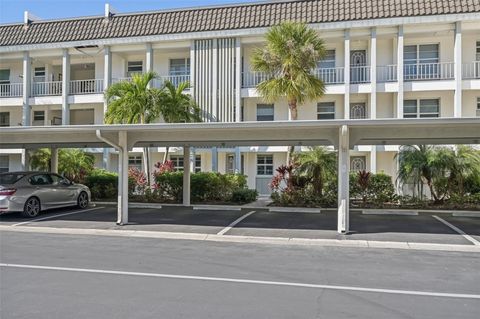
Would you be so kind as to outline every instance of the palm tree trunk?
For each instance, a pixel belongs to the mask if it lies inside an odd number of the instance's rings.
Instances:
[[[169,152],[169,148],[167,145],[165,154],[164,156],[163,163],[165,163],[168,159]]]
[[[148,186],[151,186],[150,169],[150,158],[149,149],[148,147],[144,147],[143,152],[143,159],[145,164],[144,167],[144,172],[146,176]]]
[[[288,100],[289,111],[290,109],[291,120],[293,121],[298,119],[297,101],[294,99],[289,101]],[[287,155],[287,165],[290,164],[294,152],[295,146],[291,145],[289,148]]]

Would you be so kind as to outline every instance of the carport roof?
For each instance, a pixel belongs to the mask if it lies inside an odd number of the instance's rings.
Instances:
[[[19,148],[59,147],[67,148],[76,147],[104,147],[108,145],[97,137],[97,130],[104,137],[117,144],[119,132],[123,131],[127,132],[129,148],[143,146],[180,146],[184,145],[209,147],[213,146],[226,147],[236,146],[313,145],[338,145],[339,129],[345,125],[349,127],[350,145],[382,145],[421,144],[480,144],[480,118],[436,118],[434,119],[394,119],[303,121],[250,122],[228,123],[201,123],[122,125],[57,126],[35,127],[14,127],[0,128],[0,148],[6,149]]]

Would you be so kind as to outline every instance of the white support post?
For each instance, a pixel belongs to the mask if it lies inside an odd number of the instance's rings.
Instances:
[[[195,84],[194,86],[195,78],[195,70],[197,66],[196,67],[195,47],[195,42],[196,41],[192,40],[190,46],[190,93],[194,100],[196,99],[195,94]]]
[[[153,72],[154,57],[153,52],[152,44],[151,43],[147,43],[146,46],[146,72]],[[148,83],[148,88],[152,87],[152,81]]]
[[[68,100],[70,81],[70,57],[68,49],[64,49],[62,59],[62,125],[70,125],[70,109],[69,105]]]
[[[370,73],[371,87],[370,110],[370,119],[376,119],[377,115],[377,71],[377,32],[376,28],[372,28],[371,32],[370,47]]]
[[[190,206],[190,193],[191,189],[190,172],[190,167],[189,163],[190,155],[190,148],[189,146],[185,146],[183,147],[184,153],[184,164],[183,185],[183,205],[186,206]]]
[[[51,172],[56,173],[58,173],[58,148],[51,147]]]
[[[31,170],[30,169],[30,154],[28,150],[27,149],[23,149],[22,151],[21,162],[22,166],[22,170],[27,171]]]
[[[241,94],[242,72],[242,56],[241,39],[236,37],[235,58],[236,58],[235,63],[235,89],[236,87],[235,94],[235,121],[240,123],[241,119]]]
[[[378,173],[377,172],[377,149],[376,145],[372,145],[371,147],[370,156],[370,172],[374,174]]]
[[[346,29],[344,35],[344,78],[345,84],[344,105],[344,119],[350,119],[350,30]]]
[[[196,164],[195,157],[196,159],[196,151],[194,147],[191,147],[190,152],[189,164],[190,166],[190,172],[196,173],[195,172],[195,168]]]
[[[349,131],[348,126],[344,125],[339,128],[338,165],[338,222],[337,227],[338,233],[348,233],[349,229]]]
[[[462,117],[462,25],[461,21],[457,21],[455,25],[454,51],[454,57],[455,87],[454,115],[454,117]]]
[[[235,149],[235,170],[234,170],[236,174],[241,174],[242,172],[242,160],[241,156],[240,147],[237,146]]]
[[[401,24],[398,29],[397,44],[397,75],[398,83],[397,106],[397,118],[403,118],[403,114],[404,92],[404,28]]]
[[[118,225],[124,225],[128,224],[128,159],[128,155],[127,132],[125,131],[119,131],[119,142],[120,150],[119,148],[118,169],[118,199],[117,222]]]
[[[104,92],[108,89],[112,83],[112,55],[110,46],[104,46],[104,81],[103,86]],[[107,148],[103,148],[103,169],[108,170],[110,169],[110,150]],[[106,100],[104,101],[103,117],[107,113],[108,104]]]
[[[22,126],[31,126],[31,110],[29,102],[30,95],[31,89],[31,59],[27,50],[23,55],[23,98],[22,121]]]
[[[217,147],[213,147],[211,148],[212,164],[212,170],[213,172],[217,172],[218,170],[218,151]]]

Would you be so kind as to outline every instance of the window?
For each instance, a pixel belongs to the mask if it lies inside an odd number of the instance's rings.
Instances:
[[[477,105],[476,112],[476,116],[479,116],[480,118],[480,97],[477,97]]]
[[[3,127],[10,126],[10,113],[8,112],[0,112],[0,127]]]
[[[335,50],[326,50],[326,54],[324,59],[318,62],[317,65],[320,68],[335,68],[336,63],[335,58]]]
[[[55,174],[50,174],[50,176],[52,180],[52,184],[55,185],[67,185],[71,182],[69,180],[59,175]]]
[[[335,103],[333,102],[323,102],[317,104],[317,118],[318,120],[322,120],[335,119]]]
[[[8,172],[9,170],[9,156],[7,155],[3,155],[1,156],[0,157],[0,173]]]
[[[179,155],[180,156],[175,155],[171,155],[170,158],[174,165],[174,170],[176,171],[180,171],[184,169],[184,160],[183,156]],[[200,172],[201,170],[201,157],[200,155],[196,155],[195,158],[195,173]]]
[[[420,118],[439,117],[439,99],[424,99],[420,100],[404,100],[404,118]]]
[[[127,64],[127,77],[131,77],[132,75],[133,74],[138,73],[142,73],[143,71],[143,61],[128,61]]]
[[[133,156],[129,156],[128,163],[128,167],[131,168],[135,168],[139,170],[142,170],[142,156],[140,155],[137,155]]]
[[[233,154],[227,154],[226,159],[226,173],[228,174],[232,174],[236,173],[235,162],[235,154],[231,153]],[[244,170],[244,155],[241,155],[241,159],[240,162],[241,166],[239,171],[238,172],[238,173],[243,174]]]
[[[190,58],[184,58],[180,59],[170,59],[169,75],[171,76],[180,75],[189,75],[190,73]]]
[[[427,45],[409,45],[404,47],[404,75],[405,79],[426,79],[435,78],[439,73],[439,67],[437,64],[439,61],[439,44],[429,44]]]
[[[257,121],[273,121],[274,119],[274,105],[272,104],[258,104],[257,107]]]
[[[273,175],[273,155],[257,155],[257,175],[267,175],[269,176]]]
[[[43,111],[34,111],[33,114],[33,120],[36,121],[44,121],[45,117],[45,112]]]
[[[45,67],[35,67],[34,70],[34,82],[45,82],[45,78],[46,74]]]
[[[477,41],[476,44],[476,61],[480,61],[480,41]]]
[[[365,119],[367,116],[366,106],[365,103],[354,103],[350,105],[350,119]]]
[[[350,170],[353,171],[362,171],[366,169],[366,157],[364,156],[352,156],[350,159]]]
[[[10,84],[10,70],[8,69],[1,69],[0,72],[0,84]]]
[[[35,186],[46,185],[51,185],[53,182],[49,174],[40,174],[30,177],[29,181],[31,185],[37,185]]]

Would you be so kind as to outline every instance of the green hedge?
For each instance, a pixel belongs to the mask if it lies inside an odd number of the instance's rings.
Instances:
[[[112,199],[116,198],[117,194],[118,182],[118,177],[117,173],[110,172],[102,169],[94,169],[85,179],[85,183],[90,189],[92,196],[92,200],[107,199]]]
[[[232,196],[235,191],[246,189],[247,185],[246,176],[238,174],[223,174],[212,172],[199,172],[191,174],[191,198],[193,202],[227,202],[232,200]],[[182,200],[183,178],[183,172],[168,172],[155,175],[156,188],[155,192],[157,196],[167,201],[179,202]],[[250,193],[250,199],[253,197]],[[256,197],[251,201],[256,200]]]

